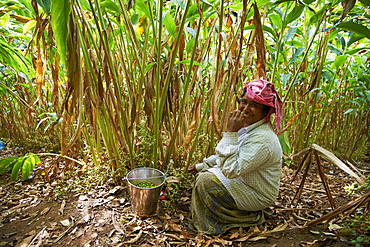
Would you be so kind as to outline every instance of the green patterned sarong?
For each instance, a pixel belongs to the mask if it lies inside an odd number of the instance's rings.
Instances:
[[[204,232],[211,235],[218,235],[223,233],[232,228],[241,227],[248,227],[256,225],[261,225],[265,220],[263,211],[245,211],[237,209],[235,201],[226,189],[222,183],[213,173],[207,171],[205,172],[200,172],[197,177],[195,186],[192,193],[191,211],[193,224],[200,232]]]

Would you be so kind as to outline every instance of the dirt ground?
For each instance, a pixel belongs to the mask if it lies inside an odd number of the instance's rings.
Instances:
[[[133,213],[128,193],[127,186],[117,186],[109,180],[83,194],[71,192],[63,196],[55,196],[58,183],[56,179],[48,181],[42,176],[37,175],[31,180],[23,182],[8,182],[8,175],[3,174],[0,178],[0,246],[167,246],[256,246],[260,247],[285,246],[355,246],[351,241],[354,236],[349,232],[340,227],[340,218],[328,226],[320,225],[310,228],[304,226],[306,222],[320,217],[330,211],[327,198],[316,171],[313,169],[308,178],[299,203],[290,204],[300,182],[300,177],[290,184],[294,169],[284,166],[280,195],[276,203],[272,208],[275,212],[262,226],[245,229],[234,229],[221,236],[210,236],[198,233],[189,228],[190,216],[189,212],[191,192],[191,188],[182,189],[171,202],[167,197],[159,201],[156,215],[144,219],[137,216]],[[337,207],[352,200],[356,196],[350,197],[344,191],[344,186],[351,184],[354,180],[335,167],[328,164],[325,169]],[[165,190],[171,193],[171,188],[167,186]]]

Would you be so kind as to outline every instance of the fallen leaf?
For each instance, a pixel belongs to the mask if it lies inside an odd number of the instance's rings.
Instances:
[[[285,230],[288,226],[288,224],[284,223],[285,224],[281,224],[276,227],[271,231],[269,232],[276,232]]]
[[[61,224],[66,227],[71,225],[71,224],[69,220],[70,219],[68,219],[60,221]]]
[[[25,235],[27,236],[32,236],[36,235],[36,231],[34,230],[30,231],[30,232]]]
[[[183,214],[180,214],[179,217],[179,218],[182,222],[185,218]]]
[[[330,239],[326,239],[322,240],[315,240],[312,242],[301,243],[301,246],[304,247],[315,247],[328,246],[328,244],[329,244],[334,240]]]
[[[143,231],[141,229],[138,234],[132,239],[128,241],[122,242],[125,244],[131,244],[135,243],[139,238],[140,240],[140,238],[142,235]]]
[[[59,210],[60,214],[63,215],[64,213],[64,208],[66,204],[66,202],[67,201],[63,200],[61,206]]]
[[[268,236],[258,236],[248,239],[248,241],[256,241],[268,239]]]
[[[339,224],[334,224],[330,222],[328,228],[330,231],[334,231],[344,228],[338,225]]]
[[[182,181],[180,179],[174,176],[171,176],[167,178],[166,181],[168,183],[179,183]]]
[[[252,237],[256,236],[261,233],[258,227],[259,226],[253,226],[255,227],[251,227],[246,234],[246,236],[240,238],[235,240],[235,241],[242,242],[246,241],[247,240]]]
[[[181,232],[182,230],[182,226],[180,225],[174,224],[176,223],[169,222],[168,225],[169,231]]]
[[[40,215],[44,215],[48,213],[50,211],[50,207],[45,207],[47,208],[44,208],[40,214]]]
[[[237,231],[233,233],[230,237],[230,239],[234,239],[239,237],[240,235],[239,231]]]
[[[88,197],[86,196],[80,196],[79,199],[81,201],[88,201]]]
[[[87,214],[83,216],[83,219],[86,223],[90,221],[90,216],[91,215]]]
[[[173,239],[180,241],[181,241],[183,240],[179,237],[173,234],[164,233],[164,235]]]
[[[26,237],[28,238],[23,239],[23,241],[15,246],[16,247],[27,247],[32,240],[34,236],[29,236],[31,237]]]
[[[216,242],[221,243],[223,246],[228,245],[232,245],[233,243],[234,242],[230,241],[220,238],[216,238],[215,241]]]

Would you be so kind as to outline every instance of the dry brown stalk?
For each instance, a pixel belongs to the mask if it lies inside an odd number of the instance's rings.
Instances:
[[[352,201],[330,212],[322,217],[319,218],[311,221],[306,224],[306,226],[311,227],[315,226],[320,223],[324,221],[328,222],[332,219],[338,216],[343,213],[347,212],[347,211],[351,212],[360,206],[370,201],[370,191],[367,192],[367,193]]]

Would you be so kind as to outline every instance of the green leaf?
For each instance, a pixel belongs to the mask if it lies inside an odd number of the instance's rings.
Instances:
[[[31,164],[31,170],[33,170],[35,166],[36,162],[37,164],[36,160],[36,156],[38,158],[35,154],[32,153],[29,153],[25,155],[30,157],[26,158],[29,159]],[[40,161],[39,158],[38,160]]]
[[[185,30],[192,35],[193,38],[196,38],[196,31],[192,28],[188,27],[184,27]]]
[[[24,181],[28,179],[32,171],[32,163],[31,159],[27,158],[24,162],[22,168],[22,180]]]
[[[131,19],[131,23],[134,25],[137,25],[139,20],[139,15],[136,13],[132,15],[130,19]]]
[[[279,141],[281,145],[283,153],[287,155],[289,155],[291,151],[291,149],[289,141],[287,134],[287,132],[284,132],[278,136]]]
[[[58,48],[58,53],[62,61],[66,64],[67,41],[68,32],[69,28],[68,26],[71,9],[71,7],[68,1],[69,0],[53,0],[51,6],[51,14],[52,16],[51,21],[51,25],[52,25],[55,38],[56,44]]]
[[[280,29],[282,29],[282,20],[280,15],[276,14],[270,14],[269,17],[271,21],[271,23]]]
[[[300,47],[305,47],[303,43],[297,40],[290,40],[292,41],[288,41],[284,44],[287,46],[291,46],[295,48]]]
[[[42,8],[47,15],[50,14],[51,6],[51,0],[37,0],[37,2]]]
[[[33,8],[30,0],[18,0],[21,4],[25,6],[25,8],[34,14],[34,10]]]
[[[370,0],[358,0],[367,6],[370,6]]]
[[[41,164],[41,162],[40,158],[36,155],[32,156],[34,157],[34,160],[35,164]]]
[[[88,4],[88,0],[81,0],[79,1],[83,9],[91,12],[91,7],[89,3]]]
[[[23,27],[23,33],[27,33],[30,29],[36,26],[37,22],[36,20],[31,20],[27,22]]]
[[[191,60],[189,59],[185,60],[184,60],[177,62],[177,64],[181,64],[182,63],[186,64],[190,64]],[[194,61],[193,60],[193,65],[202,66],[202,64],[198,63],[200,62]]]
[[[297,27],[290,27],[288,30],[288,31],[285,37],[284,36],[284,40],[285,42],[291,39],[295,36],[297,29]]]
[[[370,29],[369,29],[365,26],[354,22],[352,21],[346,21],[348,22],[343,22],[336,26],[338,27],[346,30],[357,34],[360,35],[367,37],[369,40],[370,38]]]
[[[120,9],[118,5],[110,0],[106,0],[101,2],[101,6],[102,6],[108,9],[114,11],[112,12],[120,13]]]
[[[17,179],[18,175],[19,172],[22,166],[24,159],[22,158],[20,158],[15,164],[12,170],[11,176],[10,179],[12,181]]]
[[[10,169],[13,164],[20,158],[18,157],[6,157],[8,158],[4,158],[0,160],[0,174]]]
[[[256,1],[258,8],[262,8],[263,6],[271,2],[269,1],[271,0],[258,0]]]
[[[291,60],[289,61],[288,65],[293,64],[304,51],[305,49],[305,47],[298,47],[292,56]]]
[[[7,65],[12,68],[16,71],[18,72],[22,72],[30,78],[31,76],[32,78],[32,73],[30,73],[31,68],[31,64],[26,57],[24,57],[22,53],[17,48],[13,47],[5,41],[2,39],[0,39],[0,62]]]
[[[144,74],[145,74],[156,64],[158,63],[155,62],[151,62],[153,63],[148,64],[144,70]]]
[[[179,5],[181,8],[182,9],[184,10],[185,9],[185,5],[183,1],[181,0],[173,0],[174,3]]]
[[[333,64],[332,63],[332,67],[338,68],[345,64],[347,61],[348,55],[338,55],[340,56],[336,56],[336,57]]]
[[[299,17],[300,17],[304,9],[304,5],[299,5],[295,7],[294,8],[288,15],[286,20],[286,24],[284,25],[286,25],[292,22],[298,18]]]
[[[351,35],[350,39],[347,44],[348,47],[354,43],[364,38],[364,37],[365,36],[361,35],[354,33],[355,34]]]
[[[342,51],[337,48],[331,44],[328,44],[329,49],[334,53],[338,55],[342,55],[343,54]]]
[[[276,41],[278,38],[275,30],[270,27],[266,26],[267,25],[262,25],[263,30],[270,33],[274,39]]]
[[[370,50],[370,47],[364,47],[362,48],[357,48],[349,50],[348,50],[344,53],[346,54],[352,55],[359,52],[363,50]]]
[[[136,3],[136,5],[140,11],[141,10],[145,15],[145,16],[149,18],[151,16],[148,4],[146,0],[137,0]]]
[[[6,27],[8,22],[9,22],[10,18],[10,15],[8,14],[3,14],[0,18],[0,26],[2,27]]]
[[[174,37],[178,36],[177,35],[176,25],[170,13],[168,11],[167,13],[163,13],[165,14],[164,21],[164,25],[170,34]]]
[[[193,48],[195,43],[195,39],[193,38],[189,40],[188,41],[186,45],[186,50],[189,54]]]

